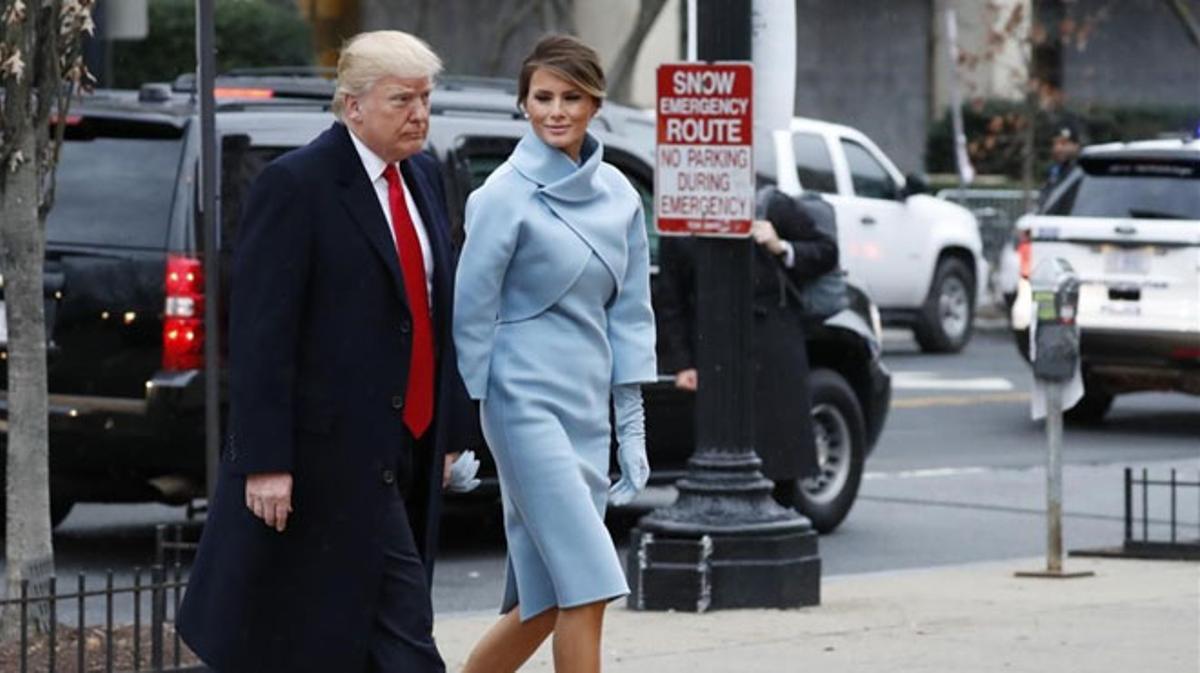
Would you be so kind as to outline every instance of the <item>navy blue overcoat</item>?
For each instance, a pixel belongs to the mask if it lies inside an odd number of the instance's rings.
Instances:
[[[437,360],[437,397],[427,456],[414,456],[402,420],[413,330],[398,258],[383,212],[345,126],[337,123],[308,145],[274,160],[253,184],[239,228],[231,287],[229,424],[216,490],[178,624],[186,642],[217,671],[363,671],[383,566],[382,539],[396,532],[380,525],[404,464],[422,465],[406,499],[417,545],[431,574],[440,505],[441,460],[446,450],[461,450],[470,437],[474,413],[458,373],[450,327],[454,266],[442,184],[436,160],[424,154],[403,161],[400,168],[429,234],[434,260],[432,308]],[[268,529],[244,504],[245,474],[287,471],[294,475],[293,511],[284,534]]]

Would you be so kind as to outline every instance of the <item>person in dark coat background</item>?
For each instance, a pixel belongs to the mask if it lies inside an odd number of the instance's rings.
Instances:
[[[239,228],[231,287],[229,418],[217,485],[179,619],[179,631],[189,646],[218,673],[443,672],[444,666],[433,640],[429,583],[448,454],[465,448],[477,423],[457,366],[451,331],[454,265],[442,184],[436,161],[422,152],[428,128],[430,92],[441,61],[422,41],[399,31],[377,31],[352,38],[341,53],[333,111],[339,120],[310,144],[271,162],[254,181]]]
[[[755,220],[752,231],[756,246],[753,269],[755,412],[755,448],[763,463],[763,474],[776,482],[775,498],[788,507],[795,506],[797,481],[818,473],[808,382],[809,370],[805,345],[804,314],[788,284],[797,287],[838,267],[838,242],[818,230],[810,216],[789,196],[772,189],[766,204],[765,220]],[[696,295],[694,238],[664,236],[660,240],[658,298],[656,309],[664,347],[660,351],[663,371],[674,374],[677,388],[694,391],[700,383],[696,371]]]

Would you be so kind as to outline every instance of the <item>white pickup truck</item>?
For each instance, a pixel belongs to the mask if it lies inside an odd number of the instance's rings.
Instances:
[[[772,142],[756,142],[756,162],[759,173],[774,179],[784,191],[800,189],[819,192],[836,210],[842,265],[856,281],[865,286],[881,312],[885,324],[911,327],[921,348],[928,352],[957,352],[970,340],[976,306],[985,296],[988,271],[976,218],[969,210],[926,194],[927,186],[917,175],[904,176],[881,150],[865,135],[851,127],[802,118],[793,118],[789,134],[776,134]],[[788,175],[788,165],[795,165],[795,174]]]
[[[1107,413],[1115,395],[1146,390],[1167,390],[1200,395],[1200,139],[1105,144],[1086,148],[1072,172],[1047,197],[1041,212],[1021,218],[1016,225],[1022,276],[1012,310],[1012,324],[1020,351],[1027,356],[1031,306],[1028,271],[1045,258],[1064,258],[1075,270],[1081,281],[1077,314],[1085,392],[1083,399],[1066,415],[1069,420],[1098,423]]]

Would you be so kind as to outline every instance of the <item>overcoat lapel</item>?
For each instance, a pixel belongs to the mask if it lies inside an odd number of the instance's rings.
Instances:
[[[355,151],[347,128],[338,122],[327,133],[333,134],[333,142],[337,144],[341,161],[348,164],[338,171],[341,201],[353,220],[368,240],[386,267],[401,301],[408,306],[396,247],[387,229],[387,221],[379,205],[378,198]]]

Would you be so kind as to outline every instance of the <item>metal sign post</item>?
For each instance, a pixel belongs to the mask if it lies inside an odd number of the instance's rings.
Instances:
[[[216,141],[214,84],[215,76],[215,53],[214,0],[198,0],[196,4],[196,35],[201,137],[200,168],[201,220],[200,229],[204,234],[203,249],[205,296],[205,379],[206,492],[211,501],[216,482],[221,430],[220,409],[220,339],[219,308],[220,288],[219,219],[217,215],[217,145]]]
[[[773,485],[760,471],[762,463],[754,450],[752,340],[753,336],[752,283],[753,241],[744,237],[753,216],[753,179],[750,147],[753,68],[743,62],[751,56],[751,0],[698,3],[696,16],[699,56],[710,64],[674,64],[660,69],[659,138],[661,142],[656,201],[660,229],[679,234],[706,234],[696,239],[697,363],[700,383],[695,396],[696,448],[674,504],[643,517],[633,531],[628,561],[632,594],[629,603],[634,609],[703,611],[726,608],[794,607],[819,604],[820,563],[816,535],[806,519],[774,502]]]

